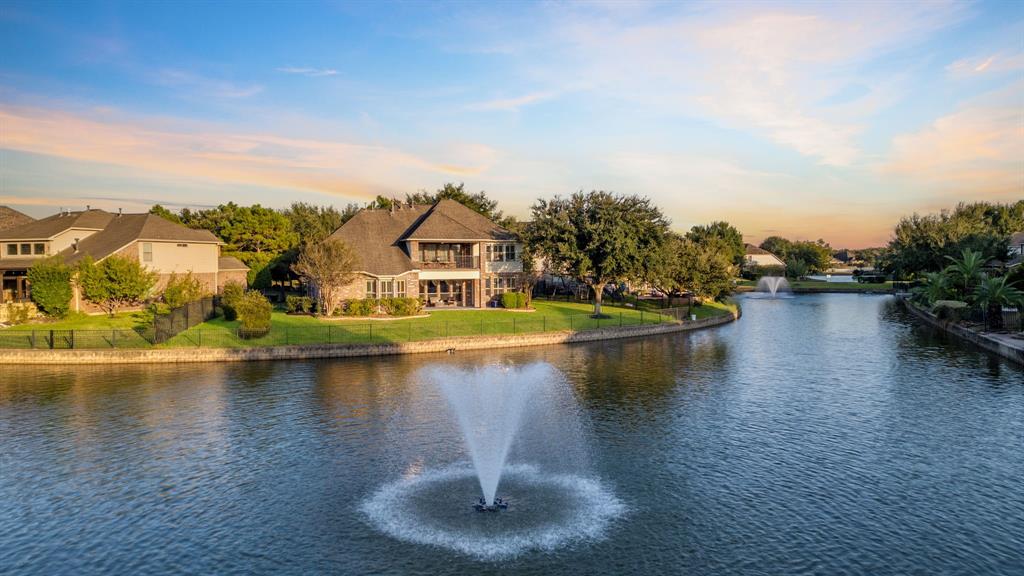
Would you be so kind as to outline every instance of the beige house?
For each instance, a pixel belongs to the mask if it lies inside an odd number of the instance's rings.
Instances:
[[[431,205],[396,204],[392,209],[365,209],[356,214],[330,237],[348,243],[360,259],[359,280],[344,288],[343,298],[419,297],[428,306],[483,307],[504,292],[517,290],[522,269],[522,246],[511,233],[475,211],[457,202],[445,199]]]
[[[747,243],[745,245],[744,268],[747,269],[757,267],[785,267],[785,263],[774,254],[754,245]]]
[[[228,281],[245,282],[248,268],[236,259],[220,255],[221,241],[209,231],[188,228],[151,214],[115,214],[94,208],[79,212],[63,211],[55,215],[0,231],[0,271],[3,275],[3,289],[0,293],[0,301],[20,301],[28,299],[27,271],[36,260],[54,255],[61,255],[66,263],[74,265],[88,255],[98,262],[112,255],[131,258],[159,275],[157,290],[174,274],[180,275],[190,273],[201,281],[209,292],[219,292]],[[72,306],[77,310],[83,307],[77,291]]]

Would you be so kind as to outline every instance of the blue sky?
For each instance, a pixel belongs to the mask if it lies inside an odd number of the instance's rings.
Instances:
[[[752,242],[774,233],[856,247],[883,243],[898,215],[950,207],[959,201],[1024,199],[1024,10],[1021,3],[402,3],[219,3],[7,3],[0,6],[0,202],[39,216],[69,205],[141,210],[155,201],[174,207],[211,205],[230,200],[281,207],[294,200],[341,205],[464,181],[471,190],[486,190],[508,212],[525,217],[534,199],[596,188],[651,196],[679,228],[722,218],[737,224]]]

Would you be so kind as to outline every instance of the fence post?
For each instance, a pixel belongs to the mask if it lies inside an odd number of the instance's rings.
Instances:
[[[49,332],[50,339],[49,340],[49,347],[50,349],[54,349],[55,341],[54,332],[55,331],[51,329]]]
[[[574,330],[573,323],[573,315],[571,314],[569,315],[570,321],[570,331],[572,331]]]
[[[546,315],[542,316],[542,323],[543,329],[542,327],[542,332],[546,332]]]
[[[619,319],[619,327],[621,328],[623,325],[623,314],[620,310]]]
[[[445,323],[444,328],[445,326],[444,337],[447,338],[448,338],[449,334],[449,321],[446,320]]]
[[[285,337],[286,345],[290,344],[289,331],[288,327],[285,327]]]
[[[36,331],[32,330],[30,341],[31,345],[31,348],[34,349],[36,348]]]
[[[372,321],[369,325],[369,339],[371,343],[373,340],[373,326]]]
[[[512,322],[513,331],[513,335],[517,334],[516,333],[516,319],[517,318],[513,317]]]
[[[198,331],[197,329],[197,347],[202,347],[202,334],[203,330],[199,329]]]
[[[411,320],[408,324],[408,332],[407,341],[410,342],[412,341],[412,329],[413,323]]]
[[[640,313],[640,323],[641,325],[644,324],[644,312],[641,308]]]
[[[117,333],[116,329],[112,329],[111,347],[116,349],[116,341]]]
[[[75,330],[71,330],[70,333],[70,348],[73,349],[75,348]]]

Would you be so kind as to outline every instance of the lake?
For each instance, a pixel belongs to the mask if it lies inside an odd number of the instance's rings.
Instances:
[[[541,348],[385,358],[262,363],[84,367],[0,367],[0,572],[7,574],[626,574],[1021,574],[1024,561],[1024,370],[918,326],[888,295],[820,294],[778,300],[742,298],[743,319],[721,328],[649,338]],[[433,380],[471,378],[480,366],[493,366],[544,381],[511,451],[499,493],[510,496],[510,510],[484,516],[469,508],[479,495],[462,438]]]

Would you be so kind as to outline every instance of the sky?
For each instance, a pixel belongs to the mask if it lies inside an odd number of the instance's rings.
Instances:
[[[0,3],[0,202],[39,217],[63,208],[97,207],[141,212],[151,205],[202,208],[229,201],[283,208],[294,201],[343,205],[464,182],[469,191],[485,190],[506,213],[526,218],[535,199],[597,189],[651,197],[678,230],[721,219],[736,225],[752,243],[772,234],[854,248],[885,244],[899,216],[951,208],[959,201],[1012,201],[1024,198],[1024,2],[573,3],[338,3],[16,2]]]

